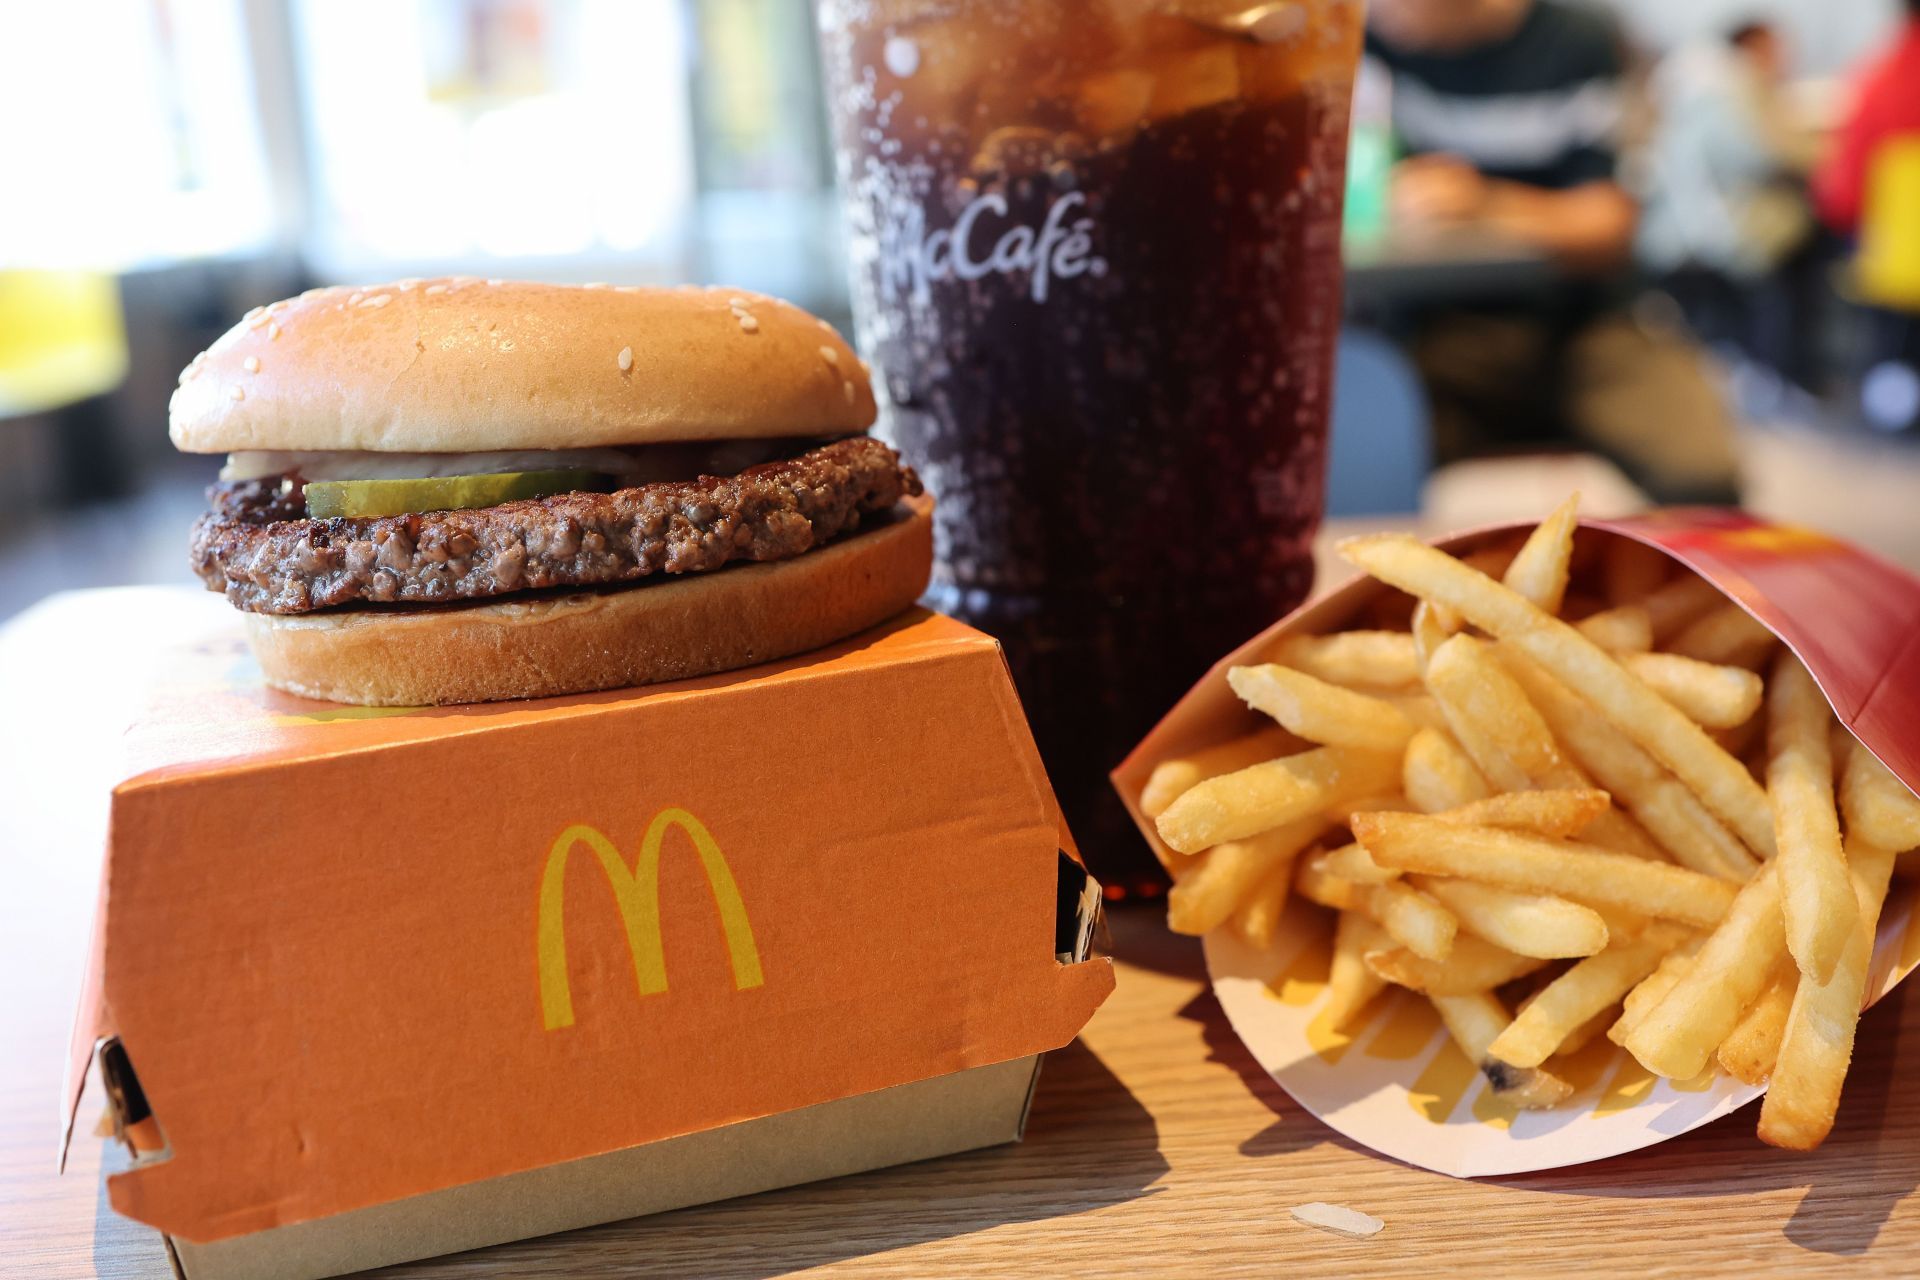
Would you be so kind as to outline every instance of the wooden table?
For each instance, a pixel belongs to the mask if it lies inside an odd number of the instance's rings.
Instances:
[[[1468,1183],[1402,1166],[1340,1139],[1291,1102],[1240,1047],[1205,985],[1197,945],[1167,934],[1150,907],[1113,913],[1120,987],[1077,1043],[1050,1057],[1025,1143],[393,1269],[390,1276],[768,1276],[816,1268],[852,1275],[1172,1274],[1331,1275],[1920,1274],[1920,1084],[1903,1077],[1920,1059],[1920,997],[1909,983],[1868,1015],[1836,1133],[1817,1154],[1790,1156],[1755,1140],[1752,1109],[1640,1154],[1557,1172]],[[50,1277],[165,1276],[167,1267],[155,1233],[111,1215],[99,1176],[103,1143],[87,1135],[99,1102],[85,1101],[68,1173],[53,1173],[59,1082],[93,890],[101,792],[114,762],[78,751],[114,716],[120,689],[140,679],[141,655],[202,602],[173,591],[125,590],[127,627],[113,635],[74,634],[75,599],[53,601],[0,630],[0,995],[8,1032],[0,1049],[0,1272]],[[1353,1242],[1294,1224],[1287,1209],[1313,1199],[1349,1205],[1385,1219],[1385,1231]]]

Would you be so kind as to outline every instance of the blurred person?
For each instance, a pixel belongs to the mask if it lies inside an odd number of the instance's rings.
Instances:
[[[1696,333],[1709,341],[1733,343],[1767,365],[1809,387],[1817,383],[1813,317],[1821,295],[1823,257],[1807,192],[1807,179],[1816,157],[1817,138],[1800,124],[1785,95],[1788,54],[1782,33],[1762,20],[1735,24],[1724,37],[1694,42],[1667,56],[1652,78],[1651,94],[1658,119],[1646,152],[1645,211],[1638,240],[1642,261],[1680,306]]]
[[[1624,61],[1616,29],[1603,13],[1559,0],[1376,0],[1369,15],[1368,52],[1393,75],[1394,124],[1409,155],[1395,168],[1389,205],[1403,226],[1478,226],[1554,258],[1566,280],[1548,295],[1521,304],[1451,306],[1411,317],[1413,354],[1433,402],[1438,461],[1570,438],[1616,462],[1648,495],[1662,502],[1725,502],[1737,499],[1737,470],[1728,411],[1697,350],[1636,323],[1627,315],[1624,283],[1638,221],[1638,204],[1617,179],[1617,141],[1626,93]]]
[[[1920,147],[1920,0],[1906,0],[1907,17],[1888,47],[1854,73],[1849,84],[1851,102],[1815,179],[1816,206],[1825,223],[1841,236],[1860,237],[1861,253],[1855,262],[1854,284],[1867,305],[1865,332],[1859,344],[1859,408],[1868,425],[1888,432],[1920,429],[1920,283],[1914,277],[1912,237],[1920,237],[1920,220],[1914,212],[1915,149]]]
[[[1815,178],[1816,203],[1822,219],[1835,231],[1847,236],[1857,232],[1866,206],[1867,189],[1874,156],[1884,142],[1899,137],[1920,137],[1920,0],[1905,0],[1906,19],[1886,49],[1859,68],[1849,80],[1850,105]]]

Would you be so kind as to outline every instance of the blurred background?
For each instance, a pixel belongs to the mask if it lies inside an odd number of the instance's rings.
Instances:
[[[184,541],[219,459],[179,457],[166,441],[166,403],[180,368],[249,308],[314,286],[449,273],[615,283],[717,281],[786,296],[847,328],[843,261],[808,0],[70,0],[0,8],[0,620],[63,587],[188,580]],[[1370,62],[1357,93],[1349,166],[1348,297],[1335,408],[1330,514],[1456,522],[1539,512],[1575,485],[1601,510],[1665,500],[1738,498],[1764,513],[1822,525],[1920,569],[1920,18],[1900,0],[1375,0]],[[1477,32],[1496,15],[1543,7],[1577,37],[1528,62],[1523,83],[1488,85]],[[1459,76],[1492,93],[1463,108]]]

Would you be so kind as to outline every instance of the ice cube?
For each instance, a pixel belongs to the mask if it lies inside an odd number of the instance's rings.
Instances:
[[[1081,125],[1096,140],[1127,132],[1139,126],[1147,117],[1155,85],[1155,76],[1150,72],[1134,69],[1118,69],[1092,74],[1081,79],[1075,89],[1076,114]]]
[[[1149,107],[1150,118],[1162,120],[1235,99],[1239,93],[1239,76],[1234,43],[1221,43],[1184,53],[1162,65],[1155,76]]]

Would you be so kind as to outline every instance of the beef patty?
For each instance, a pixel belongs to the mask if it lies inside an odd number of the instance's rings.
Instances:
[[[192,529],[191,562],[199,577],[241,609],[292,615],[349,603],[421,603],[481,599],[527,589],[618,584],[660,573],[675,574],[713,570],[731,562],[789,559],[856,527],[865,514],[885,511],[923,490],[915,472],[881,441],[862,436],[835,441],[792,459],[752,467],[737,475],[639,486],[606,493],[580,491],[480,508],[382,517],[307,519],[300,487],[277,477],[220,484],[208,492],[212,508]]]

